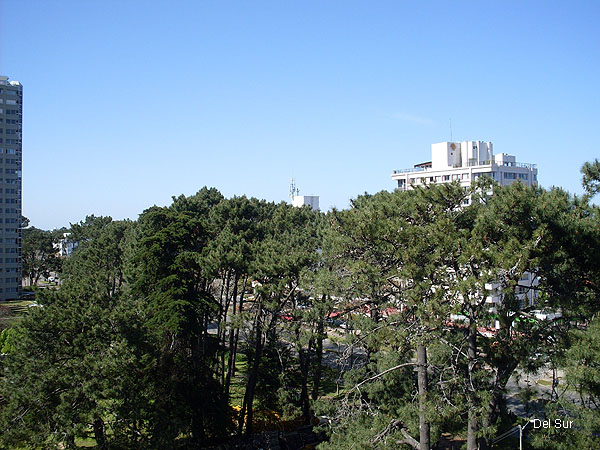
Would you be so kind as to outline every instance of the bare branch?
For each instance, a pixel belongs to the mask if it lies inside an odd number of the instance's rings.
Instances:
[[[371,377],[364,380],[356,385],[351,389],[347,392],[346,397],[353,391],[357,389],[361,386],[366,383],[377,379],[388,373],[401,368],[408,366],[413,366],[417,365],[417,362],[409,362],[407,363],[399,364]]]
[[[407,444],[412,446],[413,448],[418,449],[419,447],[419,442],[411,436],[408,433],[404,427],[400,430],[405,439],[402,441],[398,441],[399,444]]]
[[[419,447],[419,442],[411,436],[409,435],[407,430],[403,426],[402,422],[398,419],[393,419],[390,423],[386,428],[379,433],[372,439],[371,443],[375,444],[380,441],[383,440],[390,434],[398,429],[399,429],[405,439],[396,443],[400,444],[407,444],[412,446],[413,448],[418,449]]]

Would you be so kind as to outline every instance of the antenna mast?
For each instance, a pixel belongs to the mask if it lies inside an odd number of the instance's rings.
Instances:
[[[289,196],[293,203],[295,196],[299,195],[299,189],[296,187],[295,180],[294,178],[291,178]]]

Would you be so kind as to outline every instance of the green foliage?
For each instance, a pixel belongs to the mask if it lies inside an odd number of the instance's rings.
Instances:
[[[582,166],[581,171],[583,175],[582,183],[584,188],[588,195],[593,196],[600,191],[600,162],[597,158],[592,162],[587,162]]]
[[[38,294],[41,307],[29,309],[18,326],[0,333],[4,372],[0,382],[0,445],[9,448],[74,448],[77,440],[94,438],[100,448],[163,449],[217,445],[236,431],[252,433],[254,408],[275,410],[286,419],[308,422],[315,412],[332,417],[331,441],[322,448],[398,448],[429,427],[432,447],[443,433],[468,434],[470,448],[483,444],[510,420],[503,401],[507,381],[517,368],[532,371],[547,362],[565,366],[571,383],[588,403],[600,401],[598,325],[594,319],[586,331],[569,331],[572,322],[586,323],[599,312],[600,216],[587,197],[576,199],[559,189],[546,190],[517,183],[503,189],[484,179],[467,191],[457,183],[426,186],[411,191],[359,196],[348,211],[318,212],[244,197],[224,198],[217,190],[204,188],[193,196],[177,196],[169,207],[150,207],[134,222],[91,216],[71,227],[71,238],[80,245],[64,265],[60,290]],[[596,443],[598,419],[594,410],[550,403],[547,414],[572,416],[588,422],[553,436],[539,434],[535,445],[544,447],[550,439],[566,438],[585,448]],[[28,276],[52,270],[40,263],[42,251],[51,254],[52,235],[29,227],[22,245],[37,266]],[[325,338],[342,343],[342,364],[359,348],[361,356],[350,371],[323,367]],[[532,320],[531,309],[562,308],[563,321]],[[326,319],[335,311],[347,327],[332,329]],[[331,380],[343,380],[339,396],[325,400],[318,397],[337,388]],[[531,288],[538,293],[536,306],[522,300]],[[537,277],[535,287],[523,282],[525,273]],[[499,323],[499,329],[492,335],[481,330]],[[242,407],[236,418],[229,407],[230,402]],[[500,299],[490,311],[489,296]]]
[[[109,216],[97,216],[93,215],[86,216],[85,220],[74,224],[70,224],[70,234],[69,238],[74,242],[77,242],[79,246],[83,246],[92,241],[102,233],[103,228],[112,222],[112,218]]]
[[[18,342],[22,336],[22,332],[20,328],[16,327],[7,328],[0,331],[0,354],[5,354],[12,353],[15,349]]]
[[[47,277],[51,271],[59,271],[61,266],[61,261],[57,254],[53,245],[56,241],[55,236],[51,231],[45,231],[33,227],[29,228],[24,228],[22,232],[22,252],[21,256],[23,269],[23,277],[29,279],[30,285],[35,285],[41,276]]]
[[[566,354],[566,363],[567,375],[569,384],[575,387],[582,397],[587,399],[589,406],[595,409],[600,403],[600,319],[596,317],[590,323],[586,330],[576,330],[572,332],[572,344]]]
[[[532,429],[532,424],[528,428],[529,442],[532,447],[538,449],[551,450],[594,449],[600,447],[600,418],[596,409],[578,407],[567,401],[560,401],[547,404],[545,408],[546,413],[544,419],[548,421],[550,426],[545,428]]]

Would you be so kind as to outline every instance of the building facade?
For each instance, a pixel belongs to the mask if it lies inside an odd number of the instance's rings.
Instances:
[[[7,76],[0,76],[0,301],[19,297],[21,293],[22,267],[21,262],[21,228],[22,206],[22,124],[23,90],[21,83],[9,80]]]
[[[485,175],[490,177],[501,185],[508,185],[518,181],[530,186],[537,184],[537,168],[535,164],[523,163],[516,162],[516,157],[505,153],[494,154],[492,142],[472,141],[465,141],[461,142],[443,142],[432,145],[431,161],[418,164],[409,169],[393,170],[392,177],[397,183],[397,188],[403,190],[411,189],[418,185],[459,181],[463,187],[468,187],[476,179]]]
[[[292,198],[292,205],[296,207],[308,206],[314,210],[319,210],[319,196],[314,195],[310,195],[302,196],[297,195]]]
[[[78,242],[71,241],[69,237],[71,233],[63,233],[63,237],[56,243],[53,244],[53,246],[57,251],[58,256],[65,258],[70,257],[73,252],[78,246]]]
[[[483,176],[488,176],[503,186],[518,182],[531,186],[537,184],[537,166],[533,164],[516,162],[515,156],[504,153],[494,154],[492,142],[471,141],[445,142],[432,144],[431,161],[417,164],[411,169],[393,170],[392,177],[397,183],[397,189],[406,190],[432,183],[447,183],[458,181],[465,188],[470,186],[472,182]],[[535,288],[539,280],[532,273],[525,273],[519,283],[516,294],[521,303],[521,307],[527,307],[535,304],[536,294]],[[493,313],[494,306],[502,302],[501,286],[497,283],[486,284],[486,289],[490,293],[487,299]],[[470,200],[466,198],[464,204],[469,204]]]

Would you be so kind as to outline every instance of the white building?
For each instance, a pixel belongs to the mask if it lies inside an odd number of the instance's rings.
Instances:
[[[391,178],[397,182],[397,188],[401,190],[409,190],[421,185],[433,183],[448,183],[458,180],[463,187],[469,187],[473,181],[482,176],[488,176],[503,186],[519,181],[529,186],[537,184],[537,168],[536,164],[516,163],[516,157],[505,153],[493,154],[493,143],[478,141],[465,141],[461,142],[445,142],[432,144],[432,150],[431,161],[417,164],[412,169],[394,170]],[[522,307],[532,306],[535,302],[536,292],[533,288],[538,285],[538,278],[529,273],[525,273],[519,283],[516,293],[517,297],[521,302]],[[486,300],[493,311],[495,305],[502,301],[499,283],[486,284],[486,290],[491,293]],[[466,199],[464,204],[468,204],[470,199]]]
[[[309,206],[314,210],[319,210],[319,196],[313,195],[309,195],[301,196],[297,195],[292,197],[292,205],[295,207]]]
[[[535,164],[517,163],[515,156],[504,153],[494,155],[492,142],[464,141],[459,143],[447,142],[432,144],[432,150],[431,161],[417,164],[411,169],[394,170],[391,178],[397,181],[397,188],[403,190],[411,189],[418,185],[450,182],[458,180],[465,187],[470,186],[471,182],[486,174],[501,185],[508,185],[514,182],[519,181],[529,186],[537,183],[537,169]]]
[[[57,251],[58,255],[61,257],[70,257],[74,249],[78,248],[78,242],[74,242],[69,239],[70,233],[63,233],[63,237],[56,243],[53,244],[53,246]]]

